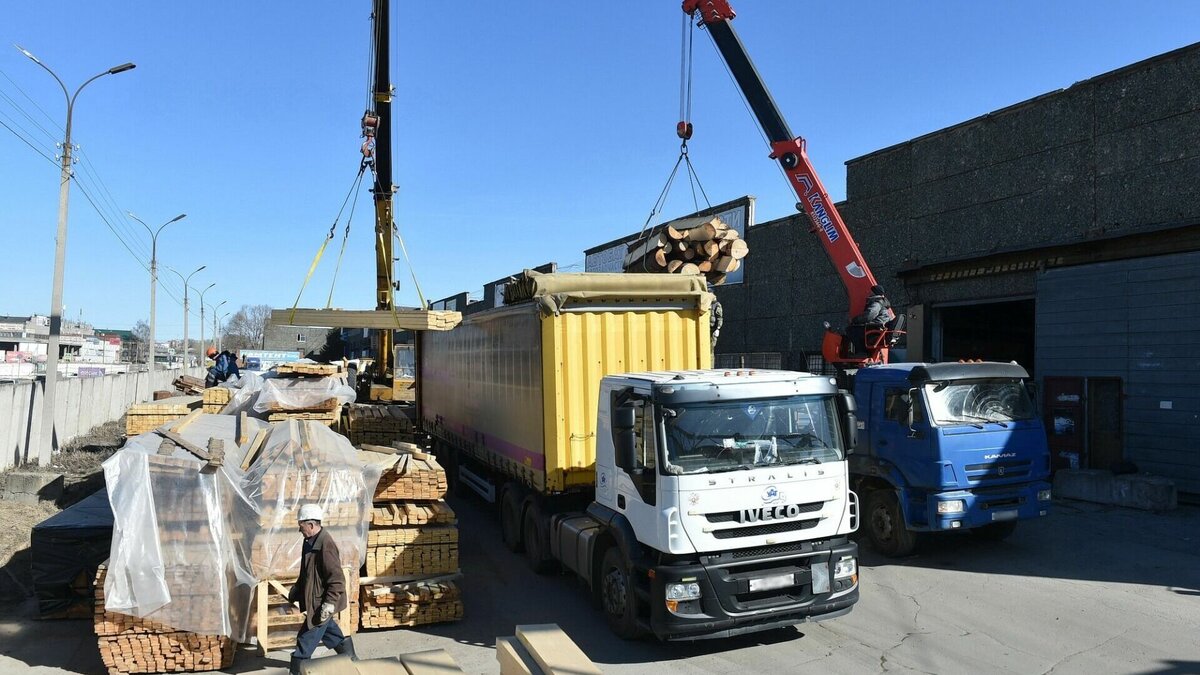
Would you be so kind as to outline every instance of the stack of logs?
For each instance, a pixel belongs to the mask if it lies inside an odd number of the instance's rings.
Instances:
[[[232,389],[225,387],[212,387],[203,390],[203,411],[207,414],[220,414],[224,407],[228,404],[232,397]]]
[[[716,285],[724,283],[727,275],[740,267],[741,261],[749,252],[748,245],[735,230],[714,215],[676,220],[657,228],[647,237],[630,244],[624,260],[625,272],[661,272],[685,274],[703,274],[709,283]]]
[[[162,624],[105,610],[104,586],[107,566],[101,564],[96,577],[94,627],[102,660],[110,675],[133,673],[199,672],[229,668],[232,664],[235,652],[235,644],[231,638],[180,631]],[[197,585],[195,589],[195,597],[182,600],[200,603],[211,602],[215,595],[210,589]]]
[[[350,404],[345,407],[342,430],[355,447],[367,444],[387,446],[396,441],[412,443],[413,439],[415,408],[410,406],[359,404]]]
[[[126,436],[132,437],[148,432],[168,423],[185,417],[202,406],[202,399],[198,396],[177,396],[158,400],[151,403],[139,403],[131,405],[127,411],[126,418]]]
[[[463,615],[461,592],[454,580],[459,575],[458,534],[455,515],[442,499],[447,489],[445,473],[435,459],[412,444],[394,442],[391,448],[368,445],[364,448],[370,452],[398,453],[398,461],[381,476],[376,492],[368,538],[366,572],[361,591],[361,628],[390,628],[459,620]]]

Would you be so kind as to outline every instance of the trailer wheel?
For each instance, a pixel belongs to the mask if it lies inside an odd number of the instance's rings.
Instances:
[[[613,545],[604,554],[599,581],[601,606],[611,630],[623,639],[634,639],[638,637],[636,595],[633,587],[628,565],[619,547]]]
[[[896,495],[889,489],[876,489],[867,494],[866,518],[867,532],[873,548],[880,553],[889,557],[896,557],[908,555],[914,550],[916,543],[916,534],[907,529]]]
[[[502,539],[505,545],[511,552],[518,553],[522,551],[520,508],[521,500],[518,491],[510,487],[506,487],[501,495],[500,504],[500,515]]]
[[[1007,538],[1013,534],[1017,525],[1017,521],[1005,521],[984,525],[970,530],[974,536],[983,540],[990,541],[1001,541]]]
[[[549,574],[555,571],[555,561],[549,556],[548,535],[541,526],[541,519],[536,506],[532,505],[526,509],[524,519],[523,540],[526,556],[534,572],[540,574]]]

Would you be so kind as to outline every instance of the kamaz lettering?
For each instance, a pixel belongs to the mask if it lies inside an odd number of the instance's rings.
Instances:
[[[987,455],[983,456],[985,460],[991,460],[1007,458],[1016,457],[1016,452],[1008,452],[1006,453],[1002,453]]]

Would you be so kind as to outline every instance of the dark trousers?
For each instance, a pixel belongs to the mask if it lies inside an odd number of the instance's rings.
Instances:
[[[347,639],[333,618],[309,630],[306,625],[302,626],[297,636],[297,646],[292,656],[299,659],[310,659],[318,645],[323,643],[327,648],[336,649]]]

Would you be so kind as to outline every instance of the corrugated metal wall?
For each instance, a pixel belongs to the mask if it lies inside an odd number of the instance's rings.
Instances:
[[[1165,256],[1050,270],[1038,274],[1036,306],[1036,359],[1038,376],[1121,377],[1124,383],[1124,456],[1142,470],[1172,478],[1181,492],[1200,493],[1200,251]]]

